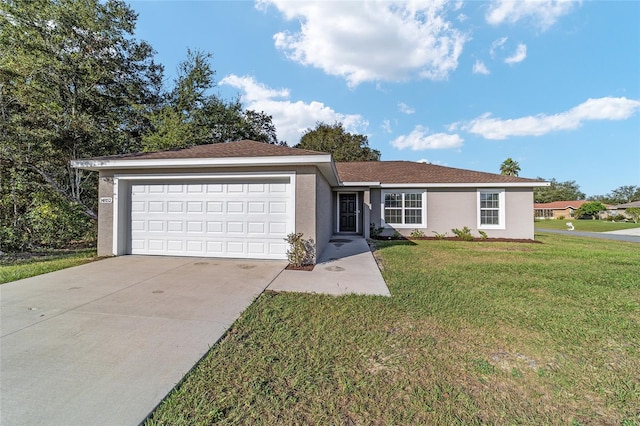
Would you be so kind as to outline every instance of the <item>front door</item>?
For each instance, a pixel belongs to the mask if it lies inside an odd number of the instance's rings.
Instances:
[[[356,198],[356,194],[339,194],[339,232],[356,232],[357,228],[356,225],[357,217]]]

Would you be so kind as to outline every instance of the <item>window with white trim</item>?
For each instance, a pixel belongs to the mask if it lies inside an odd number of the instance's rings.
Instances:
[[[382,192],[382,202],[381,209],[383,213],[383,221],[385,225],[401,228],[422,228],[426,227],[426,192],[423,190],[390,190]]]
[[[505,229],[505,189],[480,189],[478,192],[478,229]]]

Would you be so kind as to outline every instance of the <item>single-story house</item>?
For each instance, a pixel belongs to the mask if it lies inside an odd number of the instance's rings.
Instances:
[[[548,203],[534,203],[534,219],[575,219],[575,211],[579,209],[584,203],[591,202],[588,200],[574,200],[570,201],[556,201]],[[607,210],[603,211],[599,215],[601,219],[604,219],[612,214],[612,208],[614,207],[606,204]]]
[[[98,250],[99,255],[120,255],[129,254],[274,259],[286,259],[287,244],[284,239],[291,232],[301,233],[316,243],[316,253],[320,254],[335,233],[354,233],[369,237],[371,227],[382,227],[387,235],[397,232],[408,236],[414,228],[428,235],[451,233],[452,228],[470,227],[477,236],[480,229],[490,237],[533,239],[534,229],[531,214],[534,187],[549,185],[542,181],[405,161],[355,162],[334,162],[330,154],[245,140],[161,152],[130,154],[72,161],[72,167],[99,171]]]
[[[617,215],[621,215],[627,217],[625,218],[630,218],[630,216],[626,212],[627,209],[632,208],[640,208],[640,199],[639,201],[635,201],[627,203],[617,205],[612,208],[612,212]]]

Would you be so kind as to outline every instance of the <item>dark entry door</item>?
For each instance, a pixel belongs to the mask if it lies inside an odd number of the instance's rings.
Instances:
[[[356,194],[339,194],[339,202],[340,206],[339,211],[339,220],[340,224],[339,231],[342,232],[356,232],[357,209],[356,208]]]

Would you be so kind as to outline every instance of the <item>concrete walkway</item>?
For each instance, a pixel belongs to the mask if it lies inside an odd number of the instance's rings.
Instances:
[[[99,261],[15,282],[0,285],[0,425],[138,425],[218,340],[239,316],[286,265],[286,261],[262,261],[136,256],[123,256]]]
[[[360,235],[343,235],[339,234],[333,236],[328,246],[319,258],[313,271],[283,270],[267,289],[274,291],[303,292],[335,295],[356,294],[389,296],[391,295],[366,240]]]
[[[595,238],[629,242],[640,243],[640,233],[635,232],[636,229],[640,230],[640,228],[635,228],[627,230],[604,232],[595,232],[573,231],[546,229],[539,228],[534,232],[544,232],[567,235],[573,236]]]

